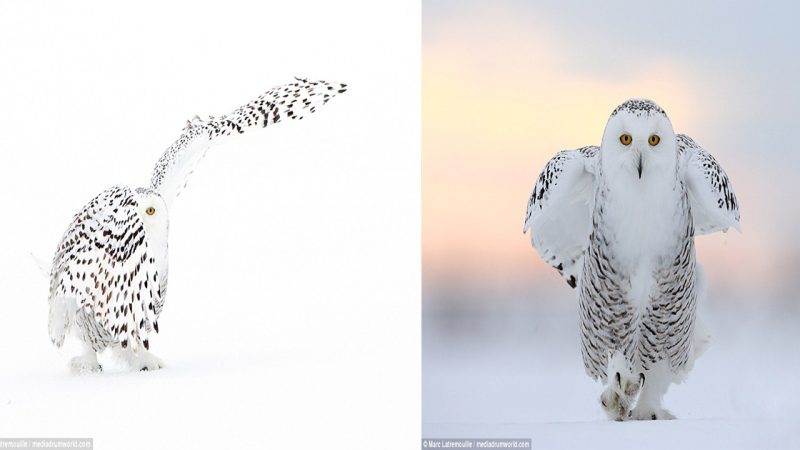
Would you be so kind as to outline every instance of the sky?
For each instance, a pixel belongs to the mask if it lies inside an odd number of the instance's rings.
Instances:
[[[698,254],[713,289],[756,294],[755,298],[782,297],[799,285],[791,280],[800,258],[800,241],[793,235],[800,219],[793,182],[800,158],[796,149],[796,113],[800,108],[800,54],[797,50],[800,34],[794,20],[800,9],[793,4],[705,3],[583,2],[463,2],[423,1],[423,296],[429,299],[442,289],[478,285],[506,292],[533,284],[545,287],[561,286],[559,275],[539,259],[522,230],[526,202],[541,167],[559,150],[599,143],[607,118],[615,106],[633,96],[653,99],[665,109],[677,132],[689,134],[715,156],[729,174],[741,205],[742,231],[697,238]]]

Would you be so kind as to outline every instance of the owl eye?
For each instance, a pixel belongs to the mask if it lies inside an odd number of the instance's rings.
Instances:
[[[155,214],[155,208],[151,207],[148,207],[146,210],[146,214],[151,215]]]
[[[648,140],[648,143],[652,146],[658,145],[660,141],[660,137],[657,135],[654,134],[650,136]]]
[[[632,138],[629,134],[625,133],[626,134],[622,134],[619,139],[622,144],[626,146],[630,145],[632,142]]]

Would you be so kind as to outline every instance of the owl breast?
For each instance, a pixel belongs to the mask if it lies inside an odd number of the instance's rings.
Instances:
[[[609,352],[621,351],[632,365],[643,367],[667,357],[674,346],[668,342],[671,325],[676,319],[670,311],[693,309],[693,303],[684,308],[686,302],[693,302],[694,252],[691,220],[689,214],[687,195],[681,184],[676,182],[674,189],[649,189],[642,185],[638,191],[618,185],[613,190],[603,187],[598,190],[593,217],[596,225],[584,265],[579,300],[581,311],[584,361],[589,374],[600,379],[605,376]]]

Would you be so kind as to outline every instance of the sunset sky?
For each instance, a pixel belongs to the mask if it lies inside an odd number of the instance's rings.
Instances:
[[[555,272],[540,260],[522,231],[526,202],[539,171],[558,150],[599,143],[609,112],[628,97],[648,97],[665,108],[677,132],[687,133],[717,157],[731,178],[741,205],[743,233],[719,234],[698,238],[698,253],[712,286],[781,295],[793,282],[794,268],[800,261],[800,245],[795,230],[800,223],[800,209],[794,193],[799,163],[797,113],[800,109],[800,59],[792,48],[800,39],[794,19],[800,11],[792,6],[759,6],[727,3],[724,21],[717,20],[717,9],[692,2],[647,5],[630,2],[605,2],[574,7],[562,2],[467,2],[423,1],[423,287],[470,282],[509,287],[533,282],[548,286],[562,283]]]

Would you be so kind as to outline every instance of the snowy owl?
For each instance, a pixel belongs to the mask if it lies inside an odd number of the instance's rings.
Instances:
[[[68,332],[72,332],[84,348],[83,354],[72,359],[70,365],[74,372],[101,371],[96,354],[109,347],[135,369],[150,370],[161,368],[164,363],[149,352],[151,331],[159,332],[158,320],[166,294],[168,276],[167,241],[169,222],[168,214],[174,200],[186,184],[187,178],[209,147],[252,128],[264,127],[288,119],[301,119],[346,90],[346,85],[300,79],[274,88],[228,115],[204,120],[197,117],[188,122],[181,135],[162,155],[155,166],[149,187],[132,189],[123,185],[111,187],[94,198],[74,216],[58,246],[49,274],[49,335],[54,345],[61,347]]]
[[[531,230],[531,242],[543,259],[558,271],[578,294],[583,362],[588,375],[606,385],[599,402],[608,416],[613,420],[675,418],[660,403],[670,384],[684,381],[708,339],[695,322],[697,299],[704,292],[702,273],[695,259],[694,235],[739,228],[738,202],[726,174],[714,157],[685,135],[675,135],[670,121],[663,110],[650,100],[628,100],[615,109],[607,122],[600,147],[592,146],[557,153],[540,174],[530,197],[523,231]]]

